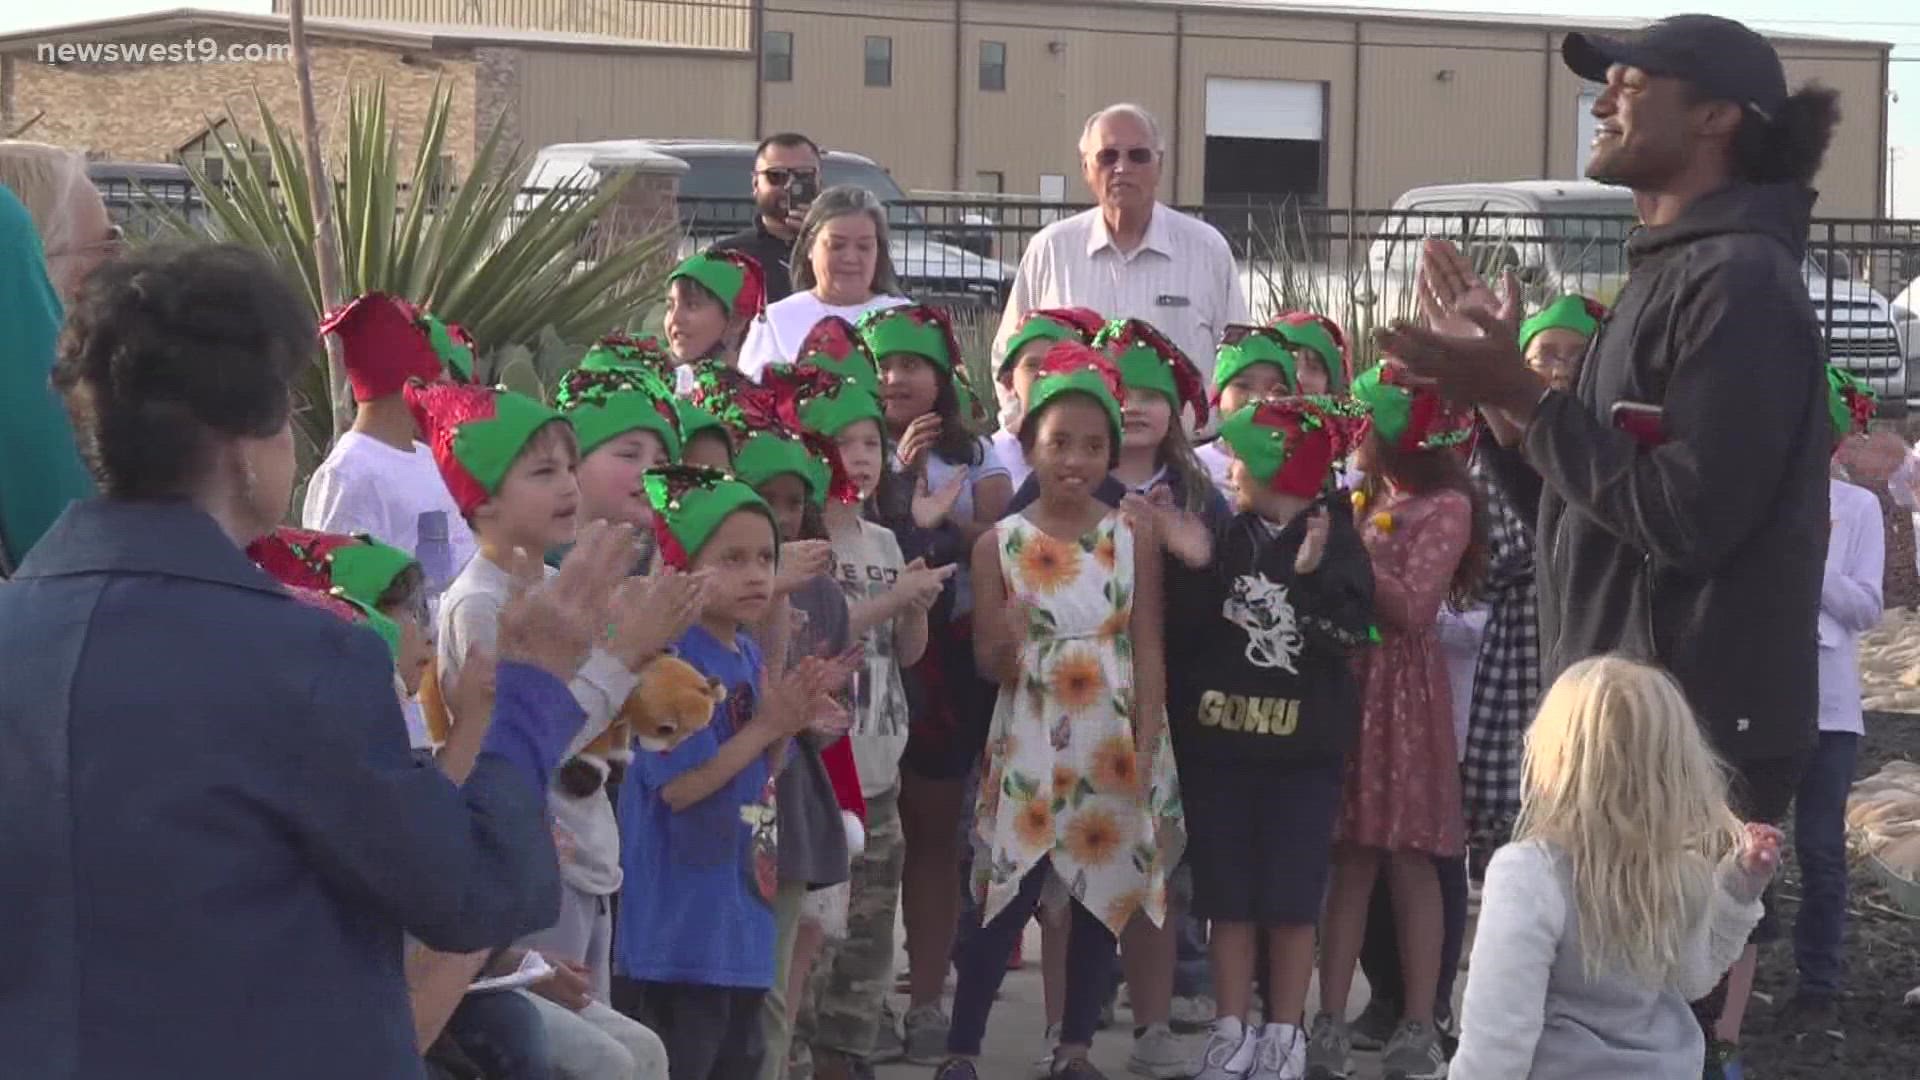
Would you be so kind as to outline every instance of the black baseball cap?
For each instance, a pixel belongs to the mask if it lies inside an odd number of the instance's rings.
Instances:
[[[1569,68],[1586,81],[1605,82],[1610,66],[1622,63],[1653,75],[1683,79],[1716,99],[1732,101],[1750,109],[1768,121],[1778,114],[1789,96],[1785,74],[1776,50],[1764,37],[1738,21],[1709,15],[1689,14],[1662,19],[1631,36],[1615,37],[1579,32],[1569,33],[1562,42],[1562,57]]]

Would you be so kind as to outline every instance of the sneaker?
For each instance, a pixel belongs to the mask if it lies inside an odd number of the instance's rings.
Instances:
[[[1375,1051],[1383,1049],[1395,1031],[1399,1020],[1399,1004],[1377,995],[1370,998],[1362,1013],[1352,1023],[1351,1030],[1353,1049]]]
[[[1193,1060],[1168,1025],[1163,1023],[1148,1026],[1136,1036],[1128,1064],[1129,1071],[1136,1075],[1156,1080],[1184,1080],[1192,1074]]]
[[[1170,1026],[1178,1033],[1196,1033],[1210,1027],[1217,1018],[1217,1009],[1213,998],[1203,995],[1177,996],[1173,998],[1170,1013]]]
[[[951,1020],[937,1004],[911,1008],[904,1018],[904,1059],[911,1063],[921,1065],[935,1065],[947,1060],[947,1043]]]
[[[1299,1028],[1289,1024],[1271,1024],[1259,1034],[1254,1066],[1246,1080],[1301,1080],[1306,1074],[1306,1058],[1307,1040]]]
[[[879,1021],[876,1031],[872,1056],[874,1061],[884,1063],[902,1060],[905,1054],[901,1020],[891,1001],[882,1000]]]
[[[1107,1080],[1104,1074],[1085,1058],[1073,1058],[1060,1063],[1050,1074],[1049,1080]]]
[[[1047,1025],[1044,1035],[1045,1044],[1042,1054],[1035,1060],[1032,1075],[1036,1080],[1045,1080],[1052,1075],[1054,1060],[1054,1050],[1060,1039],[1061,1029],[1060,1025]]]
[[[1459,1039],[1458,1019],[1449,1007],[1441,1006],[1436,1008],[1434,1026],[1439,1035],[1443,1053],[1449,1062],[1457,1051]]]
[[[1387,1044],[1381,1058],[1383,1080],[1444,1080],[1448,1071],[1448,1063],[1441,1046],[1439,1033],[1431,1024],[1415,1021],[1408,1021],[1401,1024]]]
[[[1232,1061],[1239,1053],[1244,1043],[1257,1037],[1256,1029],[1243,1029],[1237,1039],[1218,1030],[1211,1033],[1202,1055],[1201,1066],[1198,1072],[1194,1074],[1193,1080],[1246,1080],[1251,1071],[1251,1066],[1237,1069],[1231,1067]]]
[[[1353,1040],[1348,1024],[1343,1020],[1322,1011],[1314,1020],[1305,1056],[1305,1080],[1348,1080],[1352,1072],[1351,1053]]]
[[[933,1075],[932,1080],[979,1080],[979,1074],[973,1061],[959,1058],[949,1058],[940,1063]]]

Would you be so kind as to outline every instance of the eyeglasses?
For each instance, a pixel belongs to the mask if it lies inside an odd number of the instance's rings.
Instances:
[[[773,187],[785,187],[794,179],[801,176],[812,177],[819,175],[816,169],[798,169],[778,167],[759,170],[759,175]]]
[[[1093,156],[1096,163],[1103,168],[1110,168],[1119,162],[1123,154],[1128,162],[1135,165],[1147,165],[1154,161],[1159,152],[1151,148],[1137,146],[1123,150],[1111,147],[1099,149]]]
[[[112,255],[123,249],[125,242],[124,230],[118,224],[109,227],[105,236],[99,240],[52,249],[44,253],[46,258],[51,258],[93,253]]]

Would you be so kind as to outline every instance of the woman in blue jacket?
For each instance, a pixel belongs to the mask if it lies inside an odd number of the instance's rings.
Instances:
[[[462,786],[411,758],[387,649],[376,634],[291,598],[241,550],[285,517],[294,480],[291,385],[316,352],[316,328],[304,302],[263,257],[235,246],[139,254],[96,271],[77,297],[53,376],[104,496],[71,505],[0,590],[0,891],[7,916],[0,920],[0,1060],[46,1080],[139,1077],[420,1078],[402,966],[403,933],[445,952],[494,948],[553,923],[558,907],[557,862],[543,804],[547,778],[582,719],[566,686],[588,645],[629,559],[630,539],[601,533],[556,576],[503,614],[493,720],[476,767]]]

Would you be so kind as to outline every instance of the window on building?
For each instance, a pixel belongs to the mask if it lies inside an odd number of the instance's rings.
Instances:
[[[1005,188],[1004,173],[997,171],[977,171],[975,177],[974,189],[976,193],[989,194],[1004,194]]]
[[[882,36],[866,36],[865,41],[865,85],[869,87],[890,87],[892,83],[892,41],[890,37]]]
[[[984,91],[1004,91],[1006,87],[1006,43],[995,41],[981,41],[980,46],[979,69],[979,90]]]
[[[763,31],[762,39],[763,79],[768,82],[791,82],[793,75],[793,36],[790,31]]]

